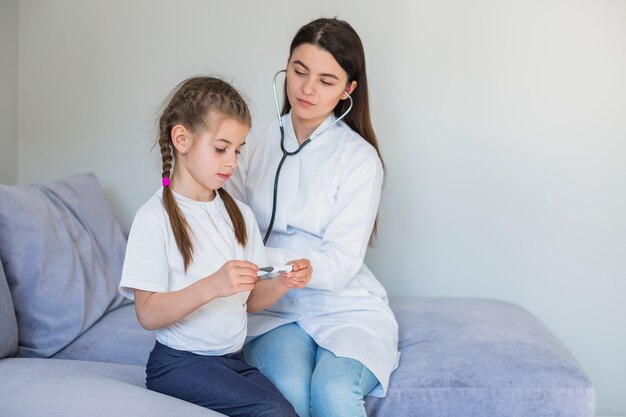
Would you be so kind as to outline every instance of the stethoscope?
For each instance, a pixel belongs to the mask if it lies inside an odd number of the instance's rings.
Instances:
[[[286,73],[286,70],[280,70],[273,76],[273,91],[275,104],[281,137],[280,144],[283,155],[278,165],[274,180],[273,203],[271,216],[269,225],[263,241],[265,245],[272,231],[277,207],[277,198],[278,182],[282,166],[287,156],[297,155],[307,144],[344,118],[350,111],[353,105],[353,100],[349,93],[345,92],[350,102],[348,109],[339,117],[320,131],[314,133],[298,146],[296,150],[291,152],[286,150],[284,143],[285,134],[284,133],[284,126],[280,109],[278,96],[276,88],[276,81],[279,74]]]

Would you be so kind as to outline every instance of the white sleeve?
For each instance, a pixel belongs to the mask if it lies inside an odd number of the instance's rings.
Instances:
[[[134,299],[134,293],[133,289],[137,289],[155,292],[164,292],[169,290],[169,269],[165,238],[165,225],[161,219],[154,215],[144,211],[139,211],[135,217],[130,230],[119,288],[120,293],[130,299]]]
[[[382,189],[383,173],[382,163],[376,154],[368,153],[368,158],[352,169],[337,191],[337,199],[332,215],[332,219],[324,231],[322,244],[320,250],[297,251],[281,248],[267,247],[267,255],[272,264],[282,264],[293,259],[308,258],[311,262],[313,269],[313,275],[307,287],[335,292],[339,292],[346,287],[362,266],[378,209]]]

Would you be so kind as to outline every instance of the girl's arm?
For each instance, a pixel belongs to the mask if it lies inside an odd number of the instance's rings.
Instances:
[[[275,303],[287,293],[292,288],[300,289],[305,287],[310,280],[312,272],[311,263],[306,259],[301,259],[287,263],[293,265],[292,273],[282,274],[270,280],[261,280],[256,284],[249,297],[247,303],[247,311],[252,313],[266,309]]]
[[[252,290],[257,279],[256,273],[259,267],[249,261],[228,261],[218,271],[181,290],[170,292],[154,292],[134,289],[136,314],[141,325],[148,330],[160,329],[180,321],[197,309],[215,298],[229,296],[240,292]]]

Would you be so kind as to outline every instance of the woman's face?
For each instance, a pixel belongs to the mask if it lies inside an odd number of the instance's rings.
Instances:
[[[355,80],[348,84],[348,75],[335,59],[331,53],[317,46],[310,44],[302,44],[294,49],[287,66],[287,96],[292,108],[292,117],[295,121],[304,122],[308,125],[316,126],[322,123],[334,109],[340,99],[348,99],[344,92],[351,93],[356,86]]]

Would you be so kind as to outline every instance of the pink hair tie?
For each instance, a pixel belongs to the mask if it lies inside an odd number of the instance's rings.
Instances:
[[[162,179],[162,183],[164,187],[169,186],[170,184],[170,178],[166,177],[163,177]]]

